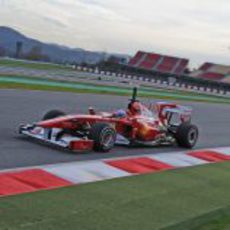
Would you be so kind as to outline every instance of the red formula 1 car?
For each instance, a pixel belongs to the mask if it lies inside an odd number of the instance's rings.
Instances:
[[[157,103],[148,107],[136,100],[137,90],[135,87],[133,91],[133,96],[126,111],[120,110],[110,113],[101,112],[96,113],[93,108],[89,108],[89,114],[85,115],[66,115],[62,112],[57,110],[53,110],[49,112],[44,116],[42,121],[36,123],[31,125],[22,125],[19,130],[20,133],[49,143],[76,151],[92,150],[106,152],[112,149],[115,144],[129,145],[133,146],[138,145],[148,146],[165,145],[172,145],[177,144],[182,147],[187,148],[191,148],[195,146],[198,138],[198,129],[196,125],[191,124],[191,109],[177,104],[161,102]]]

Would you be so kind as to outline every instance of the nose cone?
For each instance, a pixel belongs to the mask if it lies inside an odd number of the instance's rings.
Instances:
[[[43,121],[38,122],[36,125],[44,128],[68,128],[69,124],[70,126],[71,120],[71,119],[75,118],[73,117],[75,116],[63,116],[65,117],[60,117],[56,118]]]

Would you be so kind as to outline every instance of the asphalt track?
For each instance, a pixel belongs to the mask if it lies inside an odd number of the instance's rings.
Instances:
[[[108,111],[126,107],[127,103],[128,97],[113,96],[105,95],[94,95],[54,92],[34,91],[14,90],[0,89],[0,169],[4,169],[57,163],[115,157],[133,155],[148,154],[164,152],[177,151],[182,149],[175,147],[139,148],[130,148],[117,146],[109,153],[80,153],[76,154],[49,147],[41,144],[29,141],[29,138],[21,137],[17,132],[18,126],[22,123],[30,123],[34,121],[40,120],[44,113],[52,109],[59,109],[69,113],[74,113],[76,112],[83,113],[87,112],[88,106],[92,105],[98,109]],[[199,103],[183,102],[184,104],[192,106],[194,110],[194,115],[193,119],[194,123],[198,125],[200,129],[200,138],[196,148],[202,148],[230,146],[230,124],[229,120],[230,106],[223,104],[217,104]],[[154,100],[147,100],[151,102]]]

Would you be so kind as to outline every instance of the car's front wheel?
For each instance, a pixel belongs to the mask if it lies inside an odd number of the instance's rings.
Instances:
[[[48,112],[43,116],[42,121],[43,119],[43,121],[56,118],[59,117],[67,115],[62,111],[58,110],[52,110]]]
[[[89,138],[94,141],[94,150],[96,151],[107,152],[113,148],[116,140],[116,133],[115,129],[108,124],[106,123],[96,123],[90,128]]]

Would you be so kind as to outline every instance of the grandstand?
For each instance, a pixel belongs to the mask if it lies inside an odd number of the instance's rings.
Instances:
[[[187,69],[189,61],[188,59],[181,58],[177,57],[169,56],[153,53],[149,53],[141,51],[138,51],[134,57],[129,61],[128,66],[142,69],[151,70],[157,72],[174,74],[179,75],[183,74],[186,69]]]
[[[137,80],[146,82],[150,82],[154,84],[166,85],[181,88],[192,89],[196,89],[199,91],[215,92],[225,94],[230,92],[230,66],[224,65],[219,65],[211,63],[205,63],[197,70],[191,73],[189,67],[189,59],[155,53],[139,51],[130,60],[127,64],[107,63],[101,63],[98,67],[99,71],[110,73],[114,76],[123,77],[129,79]]]
[[[230,66],[217,64],[206,62],[208,63],[205,63],[197,70],[191,73],[190,76],[197,78],[209,80],[225,82],[230,83]]]

